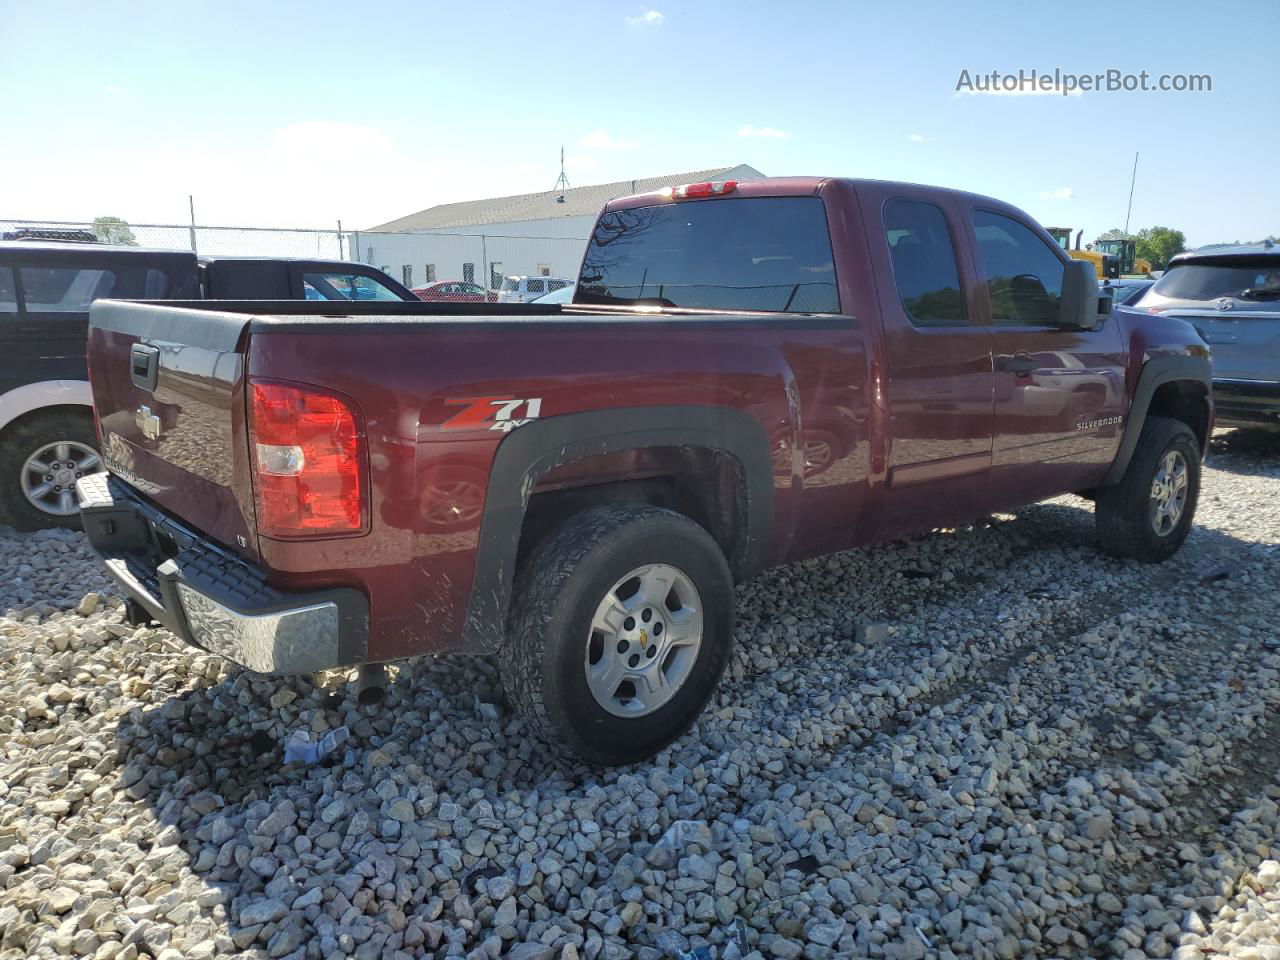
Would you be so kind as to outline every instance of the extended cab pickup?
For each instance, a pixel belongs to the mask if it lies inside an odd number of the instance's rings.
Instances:
[[[653,753],[689,727],[711,695],[732,649],[733,585],[770,565],[904,536],[1072,491],[1094,498],[1102,548],[1145,561],[1164,560],[1183,543],[1196,507],[1202,454],[1212,422],[1209,351],[1191,326],[1180,319],[1109,308],[1087,263],[1074,262],[1024,213],[999,201],[955,191],[887,182],[802,178],[701,184],[609,202],[592,231],[571,305],[97,303],[93,309],[88,352],[107,472],[78,483],[85,531],[131,599],[131,612],[260,673],[300,673],[360,665],[364,683],[377,684],[380,663],[444,651],[496,655],[511,702],[541,734],[590,762],[627,763]]]

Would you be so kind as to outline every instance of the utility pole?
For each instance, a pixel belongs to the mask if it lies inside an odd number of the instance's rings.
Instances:
[[[339,256],[339,260],[345,260],[346,258],[343,251],[343,234],[341,220],[337,219],[337,233]]]
[[[190,239],[190,244],[193,254],[197,253],[196,223],[194,213],[194,206],[193,195],[189,195],[190,227],[189,233]]]
[[[1124,238],[1129,240],[1129,229],[1133,195],[1136,182],[1136,172],[1139,154],[1135,151],[1135,157],[1131,181],[1131,185],[1124,229]]]

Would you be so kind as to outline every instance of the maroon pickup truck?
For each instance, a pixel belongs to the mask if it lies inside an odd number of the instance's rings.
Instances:
[[[886,182],[801,178],[699,184],[610,202],[594,226],[571,305],[236,302],[94,304],[89,339],[91,378],[107,472],[82,479],[77,489],[86,533],[128,595],[131,618],[162,623],[186,640],[259,672],[285,674],[359,665],[364,694],[377,694],[381,663],[449,651],[496,656],[511,702],[543,736],[592,763],[626,763],[651,755],[689,727],[711,695],[732,649],[734,586],[767,566],[899,537],[1073,491],[1095,500],[1100,544],[1110,553],[1158,562],[1178,550],[1192,521],[1211,414],[1209,349],[1185,321],[1109,306],[1086,263],[1071,260],[1033,220],[1006,203],[957,191]]]

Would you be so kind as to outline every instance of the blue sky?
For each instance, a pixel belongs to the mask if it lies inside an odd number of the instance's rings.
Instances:
[[[0,158],[0,217],[85,218],[109,213],[139,222],[182,222],[192,192],[201,223],[362,227],[451,200],[551,189],[563,143],[574,185],[746,162],[770,173],[864,176],[943,184],[991,194],[1021,206],[1046,224],[1083,227],[1087,238],[1123,223],[1134,150],[1141,151],[1131,225],[1174,225],[1195,244],[1280,234],[1275,74],[1280,38],[1280,2],[1061,5],[1057,3],[766,3],[614,2],[475,3],[393,2],[81,2],[0,0],[0,90],[8,115]],[[1056,68],[1079,74],[1106,71],[1211,74],[1213,92],[957,95],[959,74]]]

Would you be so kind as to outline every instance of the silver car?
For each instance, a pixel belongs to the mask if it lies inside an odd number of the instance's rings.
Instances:
[[[1261,245],[1219,246],[1177,255],[1163,276],[1134,304],[1135,308],[1180,317],[1194,324],[1212,348],[1213,388],[1217,424],[1225,426],[1262,425],[1280,427],[1280,248],[1269,241]]]

